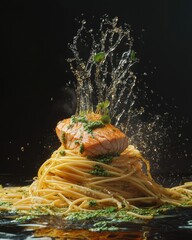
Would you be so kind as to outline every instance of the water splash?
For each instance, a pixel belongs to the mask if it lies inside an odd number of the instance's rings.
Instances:
[[[133,66],[138,60],[133,49],[133,39],[131,36],[131,30],[128,24],[119,25],[117,17],[112,19],[105,15],[100,21],[99,27],[89,27],[85,20],[80,21],[81,26],[69,47],[73,54],[68,60],[71,69],[76,78],[76,90],[77,104],[76,113],[94,111],[98,103],[106,100],[110,100],[110,111],[112,123],[128,135],[130,143],[136,146],[146,158],[150,159],[155,173],[159,171],[159,159],[165,163],[169,162],[169,167],[165,169],[163,164],[163,172],[175,169],[170,165],[175,161],[174,158],[184,159],[187,154],[188,159],[192,158],[191,153],[185,152],[185,145],[180,151],[177,146],[181,146],[186,140],[182,137],[176,145],[172,139],[178,139],[178,136],[182,130],[183,122],[181,125],[172,113],[172,108],[164,103],[160,96],[159,103],[154,105],[153,98],[156,93],[149,89],[144,79],[137,77],[133,70]]]
[[[81,26],[77,32],[77,35],[73,38],[73,42],[69,46],[74,56],[73,58],[68,59],[71,69],[77,80],[76,90],[77,98],[77,108],[76,113],[95,110],[97,103],[102,102],[106,100],[110,100],[110,112],[112,121],[116,126],[123,122],[121,121],[122,117],[129,119],[129,112],[131,111],[134,101],[133,89],[136,82],[136,77],[131,69],[131,68],[137,61],[134,51],[132,50],[133,40],[130,35],[130,29],[129,25],[125,24],[122,26],[118,26],[118,18],[116,17],[110,20],[106,14],[105,17],[101,19],[100,25],[98,29],[88,28],[84,19],[81,23]],[[120,127],[125,131],[126,125]]]

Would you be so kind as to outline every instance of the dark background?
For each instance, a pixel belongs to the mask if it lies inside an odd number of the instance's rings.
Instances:
[[[75,109],[75,98],[73,89],[67,87],[67,81],[74,81],[74,77],[69,71],[69,67],[66,61],[70,54],[67,45],[71,41],[79,26],[75,18],[83,16],[86,20],[94,23],[92,16],[99,20],[105,12],[112,17],[118,16],[120,23],[126,22],[130,24],[132,29],[132,34],[135,40],[135,49],[141,61],[136,68],[138,76],[143,77],[149,86],[154,92],[153,98],[154,106],[159,100],[158,95],[163,97],[165,103],[171,106],[178,106],[172,110],[177,119],[189,122],[183,126],[182,134],[189,140],[186,146],[187,155],[182,158],[173,157],[167,162],[165,156],[159,159],[160,171],[168,173],[174,171],[189,176],[191,172],[192,160],[191,156],[192,148],[192,109],[191,105],[192,99],[192,2],[188,0],[175,0],[171,1],[163,0],[151,1],[153,0],[101,1],[67,1],[63,0],[31,1],[17,0],[15,1],[5,1],[1,8],[1,54],[3,62],[1,74],[1,118],[3,122],[1,126],[1,163],[0,172],[2,176],[6,174],[20,174],[31,176],[35,175],[39,167],[59,145],[54,129],[58,121],[73,114]]]

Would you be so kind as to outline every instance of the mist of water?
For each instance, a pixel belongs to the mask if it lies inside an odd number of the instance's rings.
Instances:
[[[130,143],[136,146],[143,154],[146,158],[150,158],[156,170],[159,168],[158,159],[170,159],[172,154],[175,150],[170,151],[172,140],[170,133],[175,132],[173,138],[177,138],[182,130],[178,126],[176,118],[169,113],[170,107],[166,111],[160,114],[148,111],[152,105],[150,97],[148,93],[149,89],[145,86],[144,89],[139,87],[141,81],[134,72],[134,65],[138,62],[137,55],[134,51],[134,42],[131,36],[131,27],[127,24],[119,25],[117,17],[112,19],[105,15],[100,21],[99,27],[89,27],[85,20],[80,21],[81,26],[74,37],[72,42],[69,47],[74,57],[69,58],[70,67],[76,79],[76,90],[77,104],[76,113],[94,111],[98,103],[107,100],[110,102],[110,112],[112,123],[128,135]],[[157,107],[161,108],[163,101],[162,99]],[[184,158],[183,150],[180,154]],[[143,103],[140,98],[146,99]],[[174,128],[171,125],[172,121]]]

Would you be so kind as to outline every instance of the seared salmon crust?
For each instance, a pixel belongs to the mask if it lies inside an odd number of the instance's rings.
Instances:
[[[104,125],[101,121],[101,115],[93,113],[86,115],[86,118],[80,118],[79,122],[75,117],[76,121],[72,118],[68,118],[61,121],[57,124],[56,131],[58,137],[63,145],[64,145],[65,149],[73,150],[79,154],[86,156],[96,156],[101,155],[121,153],[127,148],[128,144],[128,139],[126,135],[117,128],[112,125],[108,123]],[[95,126],[91,128],[89,126]]]

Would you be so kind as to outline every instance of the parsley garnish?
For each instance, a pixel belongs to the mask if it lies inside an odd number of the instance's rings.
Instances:
[[[65,134],[65,132],[63,132],[61,138],[63,144],[65,144],[66,139]]]
[[[96,63],[101,62],[105,59],[105,52],[100,52],[94,55],[94,60]]]
[[[89,121],[89,122],[83,125],[86,132],[87,130],[88,133],[92,133],[92,129],[93,130],[97,128],[101,128],[105,126],[105,124],[103,122],[99,121]]]
[[[111,163],[113,160],[113,158],[119,156],[119,154],[117,153],[113,153],[115,154],[105,155],[92,156],[88,156],[88,158],[94,161],[95,161],[107,164],[111,164]]]
[[[100,114],[101,116],[102,114],[101,121],[105,124],[110,123],[111,119],[110,120],[109,109],[110,102],[107,100],[106,101],[99,103],[98,104],[96,108],[96,112]]]
[[[90,200],[89,202],[89,206],[92,207],[96,206],[97,204],[96,200]]]
[[[79,150],[81,154],[84,152],[84,146],[82,142],[80,145],[80,150]]]
[[[95,166],[94,164],[93,170],[92,170],[89,172],[93,175],[100,176],[109,176],[111,175],[107,172],[108,171],[104,169],[101,165],[97,164]]]
[[[65,156],[66,152],[63,150],[59,152],[61,156]]]

